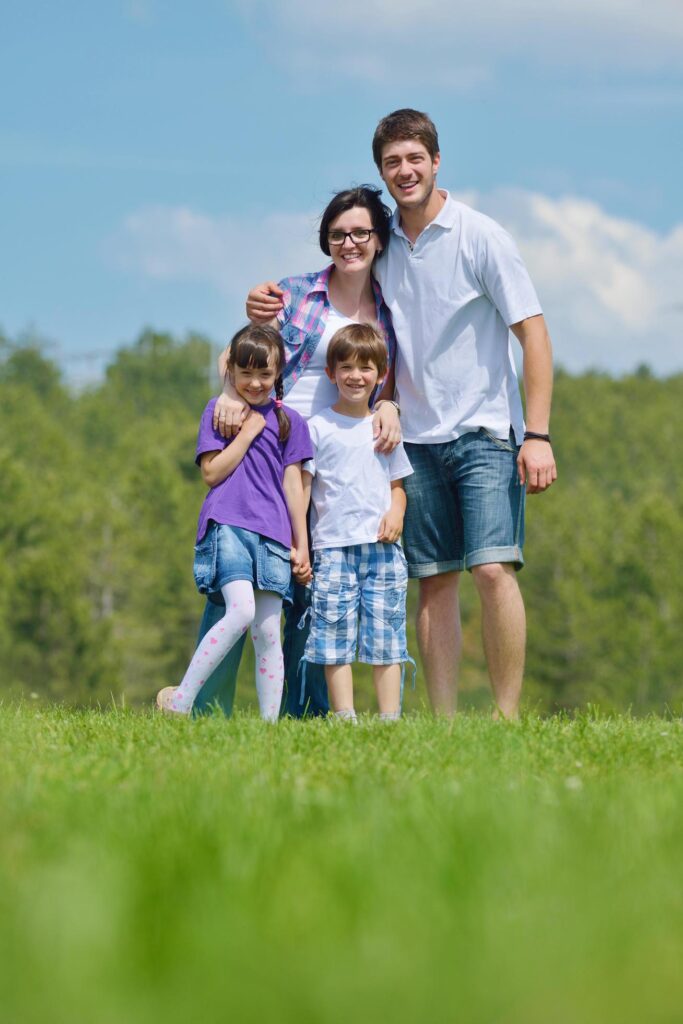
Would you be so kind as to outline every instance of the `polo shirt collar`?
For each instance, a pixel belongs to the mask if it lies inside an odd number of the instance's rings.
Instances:
[[[456,225],[457,219],[457,204],[451,197],[448,191],[444,189],[438,189],[439,193],[445,198],[445,202],[437,215],[423,230],[426,230],[433,225],[440,226],[447,229],[451,229]],[[399,210],[397,207],[392,215],[390,227],[392,231],[401,236],[407,238],[400,224],[400,215]]]

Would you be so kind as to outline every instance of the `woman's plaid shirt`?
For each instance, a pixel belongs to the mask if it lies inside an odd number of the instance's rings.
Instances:
[[[283,308],[277,318],[285,346],[286,362],[284,373],[284,394],[286,395],[305,370],[324,331],[330,304],[328,290],[332,264],[320,272],[286,278],[278,283],[283,292]],[[387,347],[389,368],[393,365],[396,353],[396,341],[389,310],[382,297],[381,290],[375,279],[371,277],[377,316],[377,324],[384,336]]]

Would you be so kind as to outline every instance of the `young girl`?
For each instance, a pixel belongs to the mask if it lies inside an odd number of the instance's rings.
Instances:
[[[206,679],[250,626],[256,657],[256,684],[261,716],[271,722],[278,718],[283,688],[283,660],[280,642],[281,603],[290,583],[290,556],[302,583],[310,577],[310,570],[301,466],[313,453],[306,423],[298,413],[282,405],[284,346],[279,332],[271,326],[249,326],[236,333],[230,345],[226,370],[235,391],[251,408],[238,435],[226,441],[212,426],[216,397],[207,404],[200,423],[196,455],[205,482],[210,489],[200,512],[195,551],[194,575],[199,591],[206,594],[221,591],[225,604],[225,614],[202,639],[179,686],[163,688],[157,695],[156,705],[163,712],[190,715],[194,700]]]

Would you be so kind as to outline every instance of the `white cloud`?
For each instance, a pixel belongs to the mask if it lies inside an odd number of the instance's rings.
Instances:
[[[610,216],[599,205],[576,197],[557,198],[516,190],[500,190],[485,194],[470,193],[457,196],[501,222],[514,235],[530,270],[549,323],[558,362],[573,372],[596,366],[614,373],[628,372],[644,361],[659,373],[678,372],[683,366],[680,339],[683,327],[683,308],[680,302],[680,282],[683,278],[683,224],[663,235],[635,222]],[[272,213],[259,220],[236,216],[217,218],[187,208],[155,207],[141,210],[128,217],[112,246],[120,265],[159,281],[200,282],[219,291],[233,307],[241,309],[248,287],[260,281],[316,269],[325,263],[316,243],[316,216],[308,213]]]
[[[683,5],[680,0],[594,0],[481,0],[477,4],[466,0],[368,0],[346,0],[341,4],[311,4],[309,0],[241,0],[238,6],[254,34],[291,72],[332,71],[411,89],[425,81],[461,93],[482,85],[503,60],[523,61],[526,68],[534,64],[548,71],[580,66],[598,74],[610,69],[658,73],[667,68],[679,71],[683,49]]]
[[[279,279],[288,273],[317,269],[322,256],[317,245],[317,215],[304,213],[289,214],[273,212],[260,219],[229,216],[214,218],[186,207],[155,206],[142,209],[128,216],[118,234],[106,247],[120,267],[141,271],[145,276],[162,281],[194,281],[212,284],[226,299],[243,300],[249,286],[265,279]]]
[[[574,197],[552,199],[546,196],[517,190],[501,190],[485,195],[469,194],[465,199],[503,224],[516,238],[538,291],[551,328],[558,361],[572,371],[594,366],[616,372],[627,372],[640,362],[647,362],[659,373],[679,371],[683,366],[680,337],[683,326],[683,309],[676,309],[683,272],[683,224],[662,235],[636,222],[610,216],[596,203]]]

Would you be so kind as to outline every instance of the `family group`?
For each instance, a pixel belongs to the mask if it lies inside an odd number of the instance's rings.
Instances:
[[[387,721],[400,717],[405,667],[414,664],[406,645],[406,593],[408,577],[418,578],[417,640],[433,712],[452,716],[456,708],[460,646],[459,579],[470,570],[481,601],[483,644],[497,716],[516,717],[521,695],[526,637],[525,610],[516,575],[523,564],[525,495],[545,491],[557,477],[549,430],[552,383],[551,344],[538,298],[515,243],[502,227],[437,187],[440,156],[437,130],[427,114],[403,108],[380,120],[373,139],[373,156],[383,182],[397,206],[392,215],[374,186],[354,187],[335,195],[320,217],[320,248],[332,262],[321,271],[257,285],[246,298],[249,324],[235,335],[222,358],[224,392],[209,402],[200,422],[196,459],[209,490],[200,512],[195,553],[195,581],[207,600],[198,647],[179,686],[161,689],[156,705],[168,714],[191,715],[216,704],[230,707],[245,635],[251,633],[256,660],[255,677],[261,717],[273,721],[281,715],[328,714],[355,721],[351,664],[356,660],[372,665],[379,715]],[[522,409],[510,331],[521,344],[526,413]],[[280,621],[284,602],[284,643]]]

